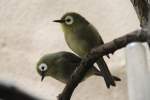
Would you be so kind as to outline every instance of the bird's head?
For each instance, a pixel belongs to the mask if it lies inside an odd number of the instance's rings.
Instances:
[[[89,24],[87,20],[79,14],[74,12],[71,12],[64,14],[61,19],[57,20],[54,20],[54,22],[56,22],[61,23],[62,27],[66,29],[70,29],[68,28],[74,29],[79,27],[84,26],[88,24]]]
[[[51,76],[49,75],[53,72],[50,72],[54,70],[52,70],[53,66],[52,68],[53,64],[52,61],[53,63],[53,56],[50,54],[46,54],[48,55],[45,55],[42,57],[41,58],[38,62],[36,67],[37,71],[41,77],[41,80],[42,82],[46,75],[47,76]]]
[[[41,77],[41,81],[44,81],[42,80],[46,77],[44,76],[47,76],[48,66],[47,64],[43,62],[44,63],[41,63],[37,64],[37,71],[40,75]]]

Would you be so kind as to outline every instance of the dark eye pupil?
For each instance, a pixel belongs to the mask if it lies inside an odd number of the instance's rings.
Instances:
[[[42,70],[46,69],[44,68],[46,67],[41,67]]]
[[[68,22],[69,22],[72,20],[70,19],[65,20]]]

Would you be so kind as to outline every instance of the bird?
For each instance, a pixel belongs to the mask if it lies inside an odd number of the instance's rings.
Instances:
[[[80,64],[81,60],[81,58],[74,54],[66,51],[59,51],[61,52],[57,52],[46,54],[40,58],[38,62],[37,61],[36,69],[38,73],[41,77],[41,81],[43,81],[43,80],[47,75],[47,77],[50,76],[59,81],[65,84],[65,83],[69,82],[67,81],[71,78],[73,71],[74,73],[77,69],[79,64]],[[95,75],[102,76],[101,72],[97,69],[95,67],[91,67],[90,71],[89,69],[82,81],[93,75]],[[119,80],[121,79],[115,76],[112,77],[117,81],[121,81]]]
[[[96,47],[104,44],[104,42],[102,38],[99,33],[93,25],[82,16],[79,14],[75,12],[68,12],[62,16],[61,19],[55,20],[52,21],[55,22],[62,24],[61,25],[62,29],[64,33],[65,40],[67,44],[70,48],[74,52],[80,56],[82,58],[86,56],[92,49]],[[104,77],[104,78],[107,88],[110,88],[110,86],[116,86],[116,84],[113,78],[103,57],[100,57],[96,62],[98,66],[101,71],[101,72]]]

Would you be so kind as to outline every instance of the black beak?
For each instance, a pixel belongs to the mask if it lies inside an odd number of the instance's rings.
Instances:
[[[63,23],[66,21],[64,20],[55,20],[52,22]]]
[[[45,77],[45,75],[43,71],[41,74],[41,83]]]

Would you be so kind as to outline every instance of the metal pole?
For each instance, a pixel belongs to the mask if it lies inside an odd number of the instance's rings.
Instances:
[[[127,76],[128,86],[129,100],[150,100],[150,75],[148,71],[147,57],[146,58],[147,54],[146,56],[146,50],[144,46],[142,44],[138,43],[132,43],[128,45],[126,49],[126,53],[127,69]]]

